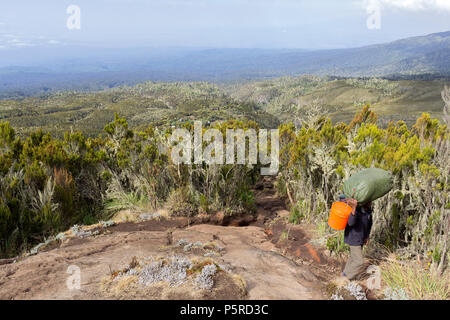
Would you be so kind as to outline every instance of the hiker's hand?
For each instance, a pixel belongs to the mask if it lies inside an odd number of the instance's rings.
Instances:
[[[357,200],[353,199],[349,199],[348,202],[348,203],[352,208],[352,214],[355,215],[357,203]]]
[[[369,243],[369,239],[367,239],[369,238],[365,239],[364,244],[365,245],[367,246]]]

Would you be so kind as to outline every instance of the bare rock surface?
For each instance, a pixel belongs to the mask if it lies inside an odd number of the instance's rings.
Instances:
[[[318,299],[323,298],[312,283],[319,281],[306,266],[300,266],[278,253],[274,244],[268,240],[267,236],[262,228],[250,226],[246,227],[229,227],[206,225],[197,225],[174,233],[174,239],[189,239],[189,241],[215,241],[225,248],[225,252],[219,259],[223,264],[231,266],[232,270],[244,278],[247,284],[248,299]]]

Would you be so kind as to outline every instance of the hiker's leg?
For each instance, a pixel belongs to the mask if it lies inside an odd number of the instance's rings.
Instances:
[[[351,248],[350,250],[350,254],[346,263],[346,264],[342,273],[342,276],[344,276],[348,278],[349,278],[349,275],[348,275],[351,269],[351,265],[353,264],[352,260],[353,258],[351,254]]]
[[[346,277],[351,280],[354,278],[362,271],[363,267],[364,259],[363,261],[362,247],[360,246],[350,246],[350,256],[345,267],[343,272]]]

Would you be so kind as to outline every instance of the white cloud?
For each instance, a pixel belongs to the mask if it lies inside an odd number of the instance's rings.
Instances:
[[[414,11],[433,10],[450,12],[450,0],[364,0],[363,2],[365,6],[372,4],[379,4],[384,7],[398,8],[399,9]]]
[[[29,43],[23,42],[19,42],[17,43],[16,43],[12,46],[21,47],[27,47],[34,46],[34,45]]]
[[[33,44],[25,40],[23,40],[19,38],[16,38],[7,40],[3,43],[2,42],[3,48],[10,47],[25,47],[34,46]]]
[[[32,47],[44,45],[51,45],[53,46],[62,44],[62,42],[55,39],[50,39],[44,36],[30,37],[23,37],[19,35],[9,34],[4,34],[0,33],[0,49],[17,48]]]

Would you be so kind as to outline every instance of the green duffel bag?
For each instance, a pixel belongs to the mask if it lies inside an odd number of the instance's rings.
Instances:
[[[368,168],[354,174],[347,180],[343,183],[343,191],[345,195],[358,201],[358,204],[365,204],[381,197],[388,193],[393,188],[393,176],[388,172],[378,168]]]

